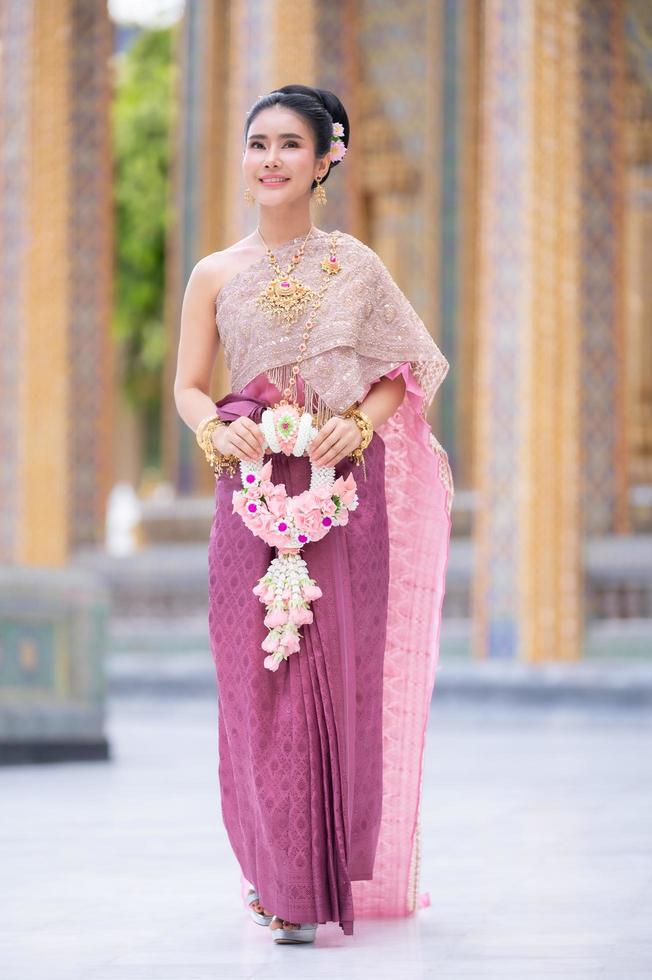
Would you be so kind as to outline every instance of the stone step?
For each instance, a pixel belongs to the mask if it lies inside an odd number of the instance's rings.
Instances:
[[[99,574],[108,587],[114,615],[122,619],[146,616],[167,617],[171,620],[203,615],[207,607],[208,593],[208,539],[201,543],[171,543],[148,546],[126,556],[112,556],[101,550],[89,550],[76,553],[72,564]],[[631,535],[587,540],[584,549],[585,571],[585,607],[589,621],[652,619],[652,535]],[[457,537],[451,540],[443,615],[448,619],[465,620],[469,617],[474,548],[471,539]]]

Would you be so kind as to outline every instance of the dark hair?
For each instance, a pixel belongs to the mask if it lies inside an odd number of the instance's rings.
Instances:
[[[274,90],[259,98],[249,110],[245,121],[244,132],[245,142],[251,124],[255,116],[261,111],[276,104],[280,104],[302,116],[310,127],[314,136],[316,157],[323,157],[331,150],[332,129],[333,123],[342,123],[344,131],[343,142],[348,147],[350,130],[348,116],[342,103],[335,94],[327,90],[309,87],[299,84],[290,84]],[[332,161],[320,183],[325,183],[332,167],[341,161]],[[313,181],[312,188],[317,187],[317,181]]]

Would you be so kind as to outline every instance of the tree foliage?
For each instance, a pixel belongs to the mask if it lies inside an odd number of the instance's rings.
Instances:
[[[169,219],[168,188],[170,144],[173,104],[172,31],[168,29],[143,30],[125,52],[116,55],[114,96],[112,110],[114,162],[115,258],[115,291],[113,331],[120,349],[122,366],[121,379],[126,393],[133,406],[145,414],[148,445],[156,441],[160,413],[161,381],[165,347],[164,320],[165,243]]]

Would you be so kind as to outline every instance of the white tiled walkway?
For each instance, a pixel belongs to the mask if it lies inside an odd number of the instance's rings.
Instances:
[[[50,765],[0,770],[0,977],[5,980],[231,980],[238,978],[330,978],[394,980],[427,978],[534,978],[639,980],[652,978],[652,720],[606,709],[496,708],[487,711],[432,702],[424,786],[421,890],[430,890],[432,904],[409,919],[384,922],[356,920],[354,937],[344,937],[336,923],[319,927],[315,946],[276,946],[268,931],[250,921],[240,902],[238,870],[221,823],[217,782],[216,707],[211,691],[204,700],[112,700],[108,728],[115,758],[109,763]]]

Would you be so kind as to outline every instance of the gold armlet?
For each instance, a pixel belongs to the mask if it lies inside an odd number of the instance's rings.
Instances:
[[[219,453],[212,440],[212,433],[216,427],[229,424],[220,419],[218,415],[212,415],[201,420],[196,431],[196,441],[205,454],[206,458],[217,478],[226,470],[230,475],[234,475],[240,461],[237,456]]]
[[[361,441],[359,446],[347,456],[358,465],[362,462],[364,474],[366,480],[366,473],[365,462],[363,453],[371,441],[374,431],[373,423],[369,417],[361,410],[356,402],[341,415],[346,418],[353,418],[359,428],[361,436]]]

